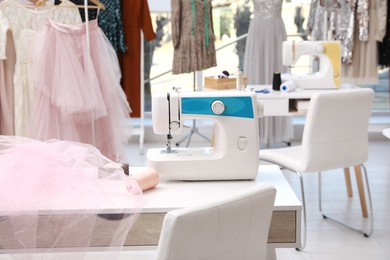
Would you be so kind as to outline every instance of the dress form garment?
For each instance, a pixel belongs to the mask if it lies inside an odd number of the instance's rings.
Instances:
[[[6,24],[0,24],[2,34],[0,39],[6,39],[7,35],[3,33],[11,30],[15,46],[16,56],[16,62],[14,76],[14,98],[15,134],[18,135],[26,136],[27,132],[27,124],[30,114],[29,110],[33,96],[33,88],[31,74],[31,66],[32,62],[31,49],[31,44],[36,36],[38,31],[42,29],[48,19],[70,24],[82,23],[77,8],[60,8],[38,9],[31,9],[26,7],[14,0],[4,0],[0,5],[0,19],[6,19],[8,22],[8,28]],[[4,41],[0,43],[5,44]]]
[[[346,64],[342,63],[341,78],[341,83],[351,83],[359,85],[373,85],[378,84],[379,80],[378,71],[378,53],[377,48],[378,44],[376,39],[377,25],[376,4],[376,0],[369,0],[369,18],[368,41],[360,41],[358,37],[354,36],[353,53],[353,58],[351,64]],[[356,25],[355,27],[355,35],[358,33]],[[359,23],[356,19],[355,24]]]
[[[363,7],[365,2],[366,4],[368,0],[353,0],[350,2],[346,0],[342,0],[336,1],[331,4],[326,5],[328,2],[324,1],[325,5],[322,5],[323,1],[317,0],[313,0],[311,3],[307,29],[309,34],[311,35],[311,39],[315,41],[328,40],[337,40],[341,42],[341,59],[343,63],[347,64],[352,62],[353,52],[354,37],[358,37],[362,41],[367,41],[368,37],[368,9]],[[357,24],[358,28],[356,28],[359,33],[355,36],[355,19],[361,19],[361,23]],[[359,1],[359,8],[357,8],[358,4]],[[324,25],[324,19],[326,22]]]
[[[313,40],[337,40],[341,42],[342,54],[342,68],[341,83],[368,84],[375,84],[378,82],[377,61],[377,50],[376,41],[383,39],[384,19],[380,16],[384,14],[383,6],[383,2],[388,0],[353,0],[352,2],[344,0],[339,0],[328,6],[321,6],[321,1],[317,0],[312,0],[308,22],[308,32],[311,36]],[[328,16],[327,24],[324,24],[324,16]],[[324,27],[327,28],[324,32]]]
[[[282,63],[282,43],[287,37],[284,23],[281,16],[282,4],[282,0],[253,0],[254,6],[254,17],[251,22],[249,28],[246,46],[244,68],[244,73],[247,77],[248,85],[272,84],[273,76],[274,72],[284,72],[285,68]],[[280,143],[284,141],[289,142],[293,135],[293,130],[291,117],[267,117],[259,119],[260,139],[260,143],[265,144]]]
[[[201,71],[217,65],[216,58],[215,44],[214,43],[215,38],[212,19],[212,0],[171,0],[171,9],[172,39],[174,48],[174,52],[172,72],[174,74],[189,73],[197,71]]]

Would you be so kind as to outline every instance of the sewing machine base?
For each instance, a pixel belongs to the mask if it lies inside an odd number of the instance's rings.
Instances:
[[[190,180],[194,181],[207,180],[248,180],[256,178],[259,164],[257,159],[249,161],[245,166],[237,163],[232,164],[233,161],[227,157],[215,152],[213,147],[208,147],[204,148],[175,148],[176,153],[163,153],[164,149],[154,148],[148,150],[147,155],[149,167],[155,169],[160,175],[161,179],[182,180]]]

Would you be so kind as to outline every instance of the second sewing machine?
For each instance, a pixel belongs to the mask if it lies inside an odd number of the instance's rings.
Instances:
[[[297,63],[302,56],[310,56],[312,63],[312,69],[318,66],[318,71],[310,73],[285,73],[281,75],[282,81],[292,81],[297,89],[334,89],[339,88],[340,84],[341,70],[341,46],[339,41],[303,41],[299,42],[291,41],[285,41],[282,46],[283,58],[283,65],[291,67],[298,64]],[[314,62],[315,58],[319,61]]]

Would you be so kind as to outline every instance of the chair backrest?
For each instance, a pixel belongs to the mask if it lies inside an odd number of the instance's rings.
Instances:
[[[157,260],[199,260],[203,259],[224,260],[259,260],[266,259],[267,240],[276,192],[275,188],[268,184],[260,184],[252,187],[244,191],[235,193],[226,198],[199,206],[181,209],[168,212],[164,219],[162,230],[158,246],[157,255]]]
[[[311,172],[322,171],[358,165],[367,161],[368,155],[368,131],[369,121],[374,95],[373,89],[361,88],[359,89],[349,89],[315,94],[312,98],[309,107],[302,140],[303,161],[306,166],[306,171]]]

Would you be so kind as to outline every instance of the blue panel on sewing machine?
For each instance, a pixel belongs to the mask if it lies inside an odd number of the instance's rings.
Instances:
[[[227,116],[249,118],[254,118],[253,106],[252,102],[252,98],[247,96],[243,97],[183,97],[181,100],[182,105],[181,109],[182,114],[212,115],[215,116]],[[214,101],[221,101],[225,106],[225,110],[221,114],[217,115],[212,111],[211,106]]]

